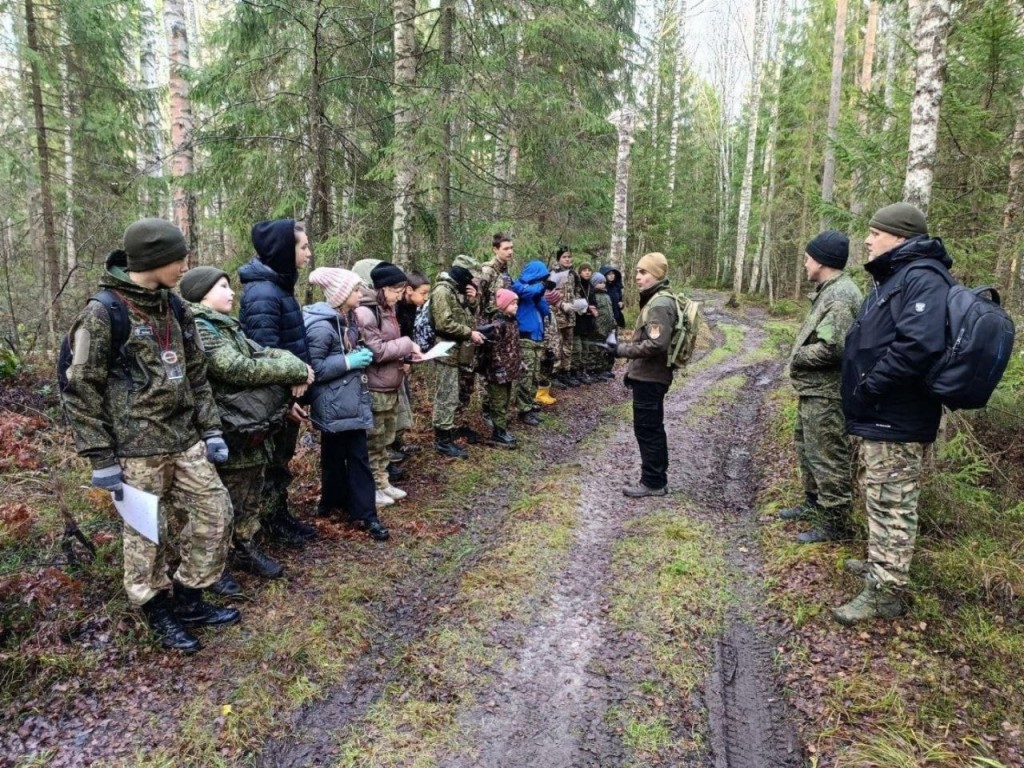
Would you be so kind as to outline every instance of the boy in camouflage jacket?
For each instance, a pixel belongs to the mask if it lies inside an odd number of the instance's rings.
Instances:
[[[122,371],[113,360],[111,316],[103,304],[90,300],[70,329],[72,357],[62,398],[64,409],[75,434],[76,451],[92,463],[92,485],[121,497],[124,483],[159,496],[157,544],[128,526],[124,526],[124,585],[130,602],[141,610],[163,646],[192,653],[200,648],[199,642],[186,627],[238,622],[238,610],[217,608],[202,601],[202,590],[217,581],[223,571],[230,535],[231,501],[211,462],[222,463],[229,457],[207,375],[207,364],[190,309],[185,307],[179,324],[169,292],[185,273],[188,249],[180,229],[161,219],[143,219],[126,228],[122,250],[111,253],[100,284],[123,302],[130,326],[124,352],[129,368]],[[168,575],[173,539],[180,541],[180,563],[171,579]]]
[[[512,447],[516,446],[516,438],[507,431],[509,410],[515,383],[522,377],[523,361],[519,337],[519,328],[516,318],[518,307],[518,296],[512,290],[498,289],[495,298],[496,313],[493,318],[491,331],[488,336],[488,343],[484,345],[482,371],[487,383],[487,409],[493,422],[492,441],[497,445]]]
[[[282,385],[282,412],[286,405],[287,387],[291,387],[290,395],[300,397],[313,379],[313,369],[299,358],[283,349],[265,348],[247,339],[237,320],[230,316],[234,297],[228,274],[214,267],[205,266],[190,270],[181,281],[180,291],[196,316],[196,326],[207,354],[208,374],[215,398],[269,385]],[[280,563],[262,552],[256,539],[261,527],[260,514],[266,514],[262,491],[265,470],[273,455],[271,434],[264,433],[248,436],[230,452],[228,461],[218,467],[218,474],[230,494],[233,510],[233,528],[232,539],[235,562],[244,569],[265,578],[279,578],[284,571]],[[225,571],[219,591],[224,594],[241,591]]]
[[[594,302],[597,309],[597,314],[594,319],[594,330],[590,338],[586,340],[589,353],[588,360],[588,366],[592,375],[606,379],[613,378],[612,369],[615,360],[607,351],[604,345],[610,335],[617,327],[611,298],[607,292],[607,282],[604,274],[597,272],[591,278]]]

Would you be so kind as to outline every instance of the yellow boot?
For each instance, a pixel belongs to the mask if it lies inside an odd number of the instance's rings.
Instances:
[[[554,405],[557,401],[550,393],[550,386],[545,387],[539,387],[535,396],[535,402],[540,405],[545,406],[549,406]]]

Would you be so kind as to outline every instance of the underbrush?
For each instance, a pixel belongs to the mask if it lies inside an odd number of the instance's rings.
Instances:
[[[915,598],[911,612],[895,622],[876,622],[847,630],[834,622],[826,609],[850,598],[859,588],[859,580],[841,568],[847,557],[864,557],[867,523],[859,500],[854,515],[861,533],[858,541],[842,546],[799,546],[792,541],[799,526],[775,521],[775,512],[802,497],[792,439],[797,400],[788,386],[781,389],[771,398],[771,417],[760,451],[765,477],[772,480],[760,497],[770,599],[792,626],[792,642],[787,649],[790,698],[807,716],[804,735],[814,766],[1007,766],[1024,764],[1020,743],[1024,705],[1024,618],[1019,599],[1024,589],[1024,433],[1021,429],[1024,400],[1019,354],[990,407],[982,412],[951,414],[929,465],[919,505],[920,527],[911,574]]]

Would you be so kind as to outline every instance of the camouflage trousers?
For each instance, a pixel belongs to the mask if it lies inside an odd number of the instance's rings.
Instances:
[[[513,400],[513,395],[516,385],[512,383],[503,384],[488,382],[487,387],[487,399],[486,406],[495,428],[505,430],[508,426],[508,417],[509,407]]]
[[[586,370],[586,356],[583,337],[579,334],[574,332],[572,348],[572,359],[571,366],[573,371],[580,372]]]
[[[410,381],[407,375],[398,391],[398,403],[396,415],[396,437],[400,435],[412,427],[411,390]]]
[[[924,457],[931,444],[882,442],[864,439],[858,445],[858,476],[863,488],[869,531],[868,549],[869,573],[879,585],[907,586],[918,525],[917,510]]]
[[[432,424],[435,429],[442,430],[452,430],[455,426],[455,414],[459,404],[460,378],[460,371],[457,366],[435,363],[435,370],[436,375],[432,416]]]
[[[613,359],[610,354],[603,345],[604,338],[600,337],[592,337],[583,340],[583,362],[585,370],[590,371],[598,371],[611,370],[613,363]]]
[[[387,471],[388,459],[388,446],[395,440],[399,398],[398,392],[371,392],[374,425],[367,433],[367,446],[371,469],[377,489],[383,489],[390,485]]]
[[[296,453],[300,424],[286,417],[282,427],[273,434],[273,450],[271,460],[266,467],[264,475],[264,493],[267,499],[267,506],[271,509],[287,509],[288,501],[288,490],[293,478],[290,468],[290,462]]]
[[[522,338],[519,343],[525,372],[515,386],[515,403],[517,412],[524,413],[534,407],[534,401],[538,388],[547,384],[542,384],[541,368],[545,349],[543,342],[537,342],[530,339]]]
[[[846,433],[845,423],[840,400],[820,397],[799,397],[795,441],[805,495],[811,497],[817,496],[819,506],[824,510],[825,521],[842,526],[848,524],[852,501],[852,467],[849,438]]]
[[[558,347],[555,351],[556,357],[554,369],[556,373],[560,372],[566,374],[572,370],[573,357],[574,331],[574,326],[560,326],[558,333]]]
[[[233,512],[233,525],[232,540],[237,543],[250,542],[261,529],[260,520],[265,511],[265,497],[262,490],[264,480],[265,464],[238,469],[218,469],[219,476],[230,496]]]
[[[232,518],[231,500],[214,467],[207,459],[205,443],[200,440],[184,453],[120,459],[125,483],[160,497],[158,509],[159,544],[153,543],[128,526],[124,526],[124,585],[131,603],[139,607],[161,592],[172,588],[168,568],[176,547],[180,562],[173,578],[186,587],[205,588],[217,580],[222,574],[230,541]]]

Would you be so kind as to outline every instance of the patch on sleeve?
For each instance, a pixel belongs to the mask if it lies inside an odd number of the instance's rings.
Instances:
[[[920,314],[924,312],[926,308],[926,302],[917,302],[914,306],[915,312]]]
[[[71,365],[79,365],[86,364],[89,359],[91,336],[90,332],[85,326],[80,326],[75,333],[72,346],[73,350],[73,355]]]
[[[648,336],[653,340],[658,340],[662,333],[662,328],[660,323],[650,323],[647,328],[648,332]]]

